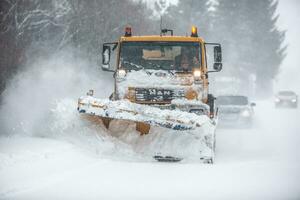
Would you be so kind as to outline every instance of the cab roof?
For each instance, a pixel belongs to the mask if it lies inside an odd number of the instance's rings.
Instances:
[[[120,42],[129,41],[133,41],[131,42],[138,41],[146,41],[144,42],[151,41],[157,41],[157,42],[161,41],[182,42],[202,42],[203,44],[204,40],[203,39],[199,37],[183,36],[166,36],[154,35],[150,35],[148,36],[131,36],[127,37],[123,36],[120,38]]]

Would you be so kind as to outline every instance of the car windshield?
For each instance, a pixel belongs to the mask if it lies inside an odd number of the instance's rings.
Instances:
[[[119,67],[131,70],[147,69],[162,70],[190,71],[195,67],[199,67],[201,62],[201,51],[200,44],[196,42],[124,42],[121,44],[120,61]]]
[[[291,91],[280,91],[278,94],[282,96],[291,96],[295,95],[295,93]]]
[[[217,104],[220,105],[247,105],[248,103],[248,98],[244,96],[219,96],[217,99]]]

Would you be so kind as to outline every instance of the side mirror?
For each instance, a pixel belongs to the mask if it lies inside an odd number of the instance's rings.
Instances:
[[[250,106],[252,106],[252,107],[256,106],[256,103],[251,103]]]
[[[209,63],[208,66],[212,66],[213,69],[214,70],[206,72],[209,73],[218,72],[222,70],[222,53],[221,44],[217,43],[204,43],[205,45],[205,53],[207,54],[206,58],[206,62]],[[209,48],[212,47],[214,48]],[[213,60],[212,57],[214,58]],[[213,54],[213,56],[211,55]]]
[[[222,63],[214,63],[213,68],[214,70],[218,72],[222,70]]]
[[[107,45],[104,44],[103,46],[102,55],[102,70],[107,71],[111,70],[110,69],[110,65],[109,62],[110,64],[111,51],[111,47]]]
[[[222,53],[221,46],[214,46],[214,62],[217,63],[221,63],[222,61]]]

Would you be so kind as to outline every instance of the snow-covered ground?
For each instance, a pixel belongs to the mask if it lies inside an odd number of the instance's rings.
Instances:
[[[66,132],[53,136],[29,136],[19,135],[1,136],[0,141],[0,199],[202,199],[300,199],[300,152],[298,148],[300,142],[299,129],[300,109],[275,109],[272,100],[267,101],[257,102],[256,113],[256,127],[250,130],[240,129],[219,129],[217,133],[217,152],[216,163],[212,165],[192,162],[172,163],[159,163],[133,152],[132,146],[128,146],[112,137],[107,137],[104,130],[98,130],[98,136],[86,128],[79,129],[76,124],[72,124],[72,130],[77,130],[77,133],[71,132],[64,126],[56,124]],[[58,123],[64,124],[73,118],[69,115],[64,118],[57,119]],[[64,109],[72,108],[65,105]]]
[[[141,153],[144,145],[149,145],[148,140],[136,139],[137,134],[129,129],[123,132],[117,129],[112,137],[101,127],[95,127],[80,120],[76,114],[76,99],[90,89],[95,89],[97,96],[104,97],[109,96],[113,86],[111,76],[100,72],[96,67],[80,61],[66,58],[62,55],[48,61],[43,60],[25,69],[17,75],[8,86],[8,90],[4,92],[5,97],[0,108],[0,199],[99,199],[198,199],[279,199],[300,199],[300,153],[299,149],[300,139],[299,133],[300,127],[299,119],[300,115],[300,109],[274,109],[273,99],[257,102],[255,127],[249,130],[241,129],[217,129],[217,136],[216,163],[212,165],[185,161],[178,163],[159,163],[153,160],[150,155]],[[299,22],[298,11],[299,4],[297,0],[279,2],[280,27],[287,30],[288,55],[283,65],[276,89],[284,89],[289,88],[299,91],[298,68],[299,26],[295,25]],[[162,137],[168,144],[167,134],[161,132]],[[288,5],[284,2],[293,2]]]

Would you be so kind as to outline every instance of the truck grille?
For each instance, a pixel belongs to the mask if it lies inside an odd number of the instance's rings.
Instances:
[[[135,88],[135,96],[136,102],[144,103],[142,102],[149,103],[169,103],[174,99],[178,98],[182,98],[186,95],[185,94],[183,90],[173,90],[167,89],[149,88]]]

